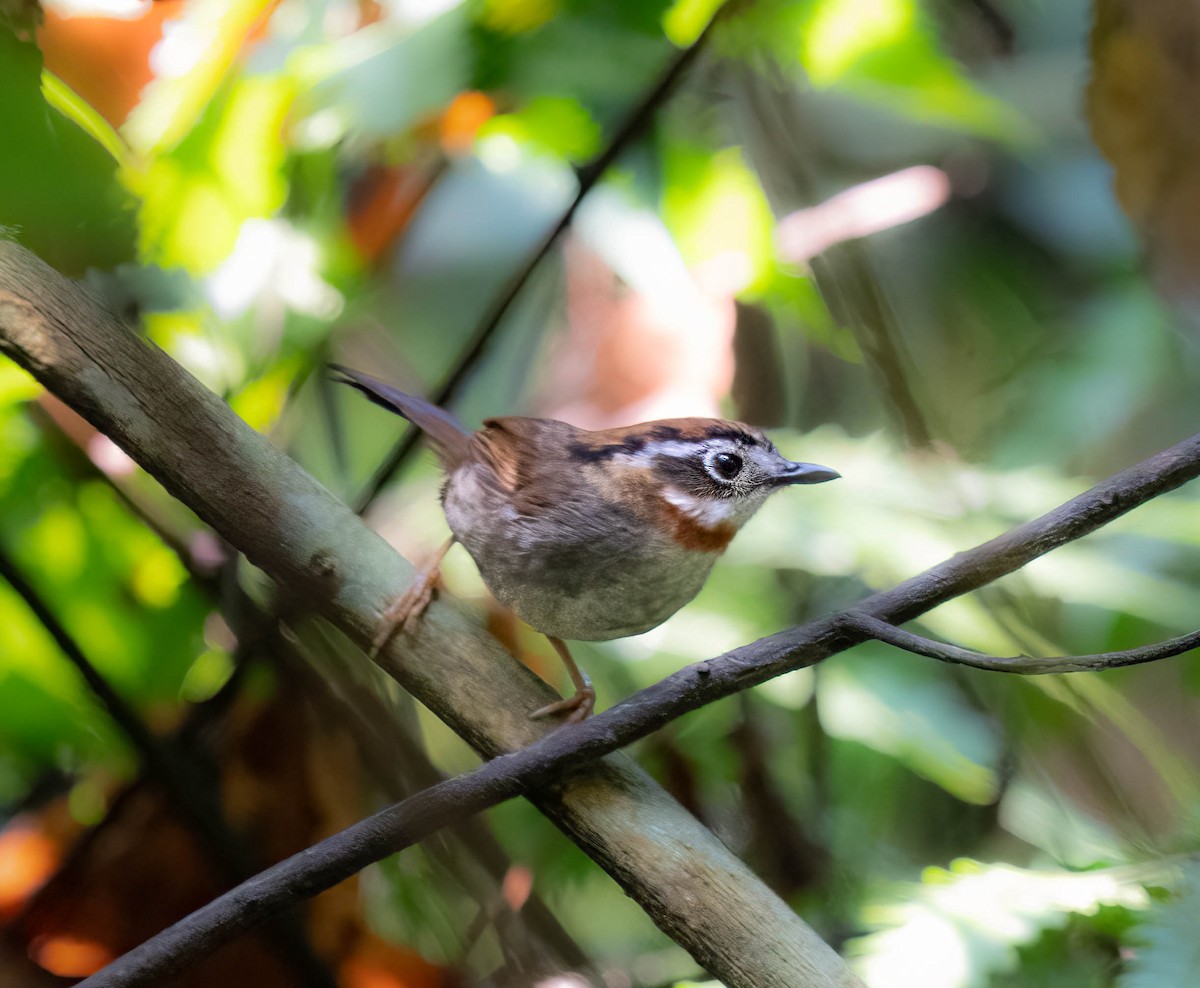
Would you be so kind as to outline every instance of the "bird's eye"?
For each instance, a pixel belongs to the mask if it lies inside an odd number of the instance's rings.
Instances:
[[[737,477],[743,467],[743,459],[736,454],[727,452],[720,452],[711,456],[708,462],[709,471],[717,480],[730,481]]]

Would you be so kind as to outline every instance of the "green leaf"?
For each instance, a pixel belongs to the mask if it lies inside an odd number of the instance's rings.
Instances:
[[[108,151],[118,165],[128,164],[129,149],[111,125],[64,81],[46,69],[42,71],[42,91],[47,103],[72,121]]]
[[[126,140],[139,154],[156,155],[169,150],[196,128],[199,121],[208,113],[249,33],[270,6],[270,0],[190,0],[162,43],[167,48],[162,57],[189,68],[160,74],[147,88],[122,128]]]
[[[8,228],[10,235],[61,271],[77,275],[89,267],[111,267],[134,257],[134,222],[133,201],[117,180],[117,167],[109,148],[96,140],[98,124],[85,130],[77,124],[85,116],[95,124],[94,114],[87,114],[81,101],[74,101],[70,120],[49,103],[44,95],[41,53],[0,26],[0,118],[3,128],[4,153],[0,153],[0,227]],[[59,106],[66,106],[65,92],[51,84],[50,92]]]
[[[1000,741],[995,727],[973,709],[940,669],[923,660],[898,655],[877,644],[866,644],[823,669],[818,681],[817,695],[822,725],[831,736],[859,742],[901,761],[910,769],[968,803],[987,804],[995,798],[997,789],[996,765],[1000,756]]]
[[[1117,982],[1117,988],[1170,988],[1200,984],[1200,939],[1197,935],[1197,919],[1200,914],[1200,866],[1191,862],[1186,868],[1179,893],[1166,902],[1158,903],[1147,913],[1144,921],[1135,928],[1130,938],[1135,945],[1126,969]]]
[[[591,157],[599,150],[601,139],[600,127],[576,100],[566,97],[541,95],[535,97],[522,109],[513,113],[499,115],[486,123],[480,130],[480,137],[503,135],[556,154],[574,163],[580,163]]]
[[[287,149],[280,135],[295,92],[292,80],[278,76],[254,76],[233,81],[208,108],[201,122],[171,149],[153,158],[144,170],[129,176],[129,183],[143,198],[141,244],[144,258],[167,268],[179,266],[194,274],[207,274],[230,254],[245,219],[270,216],[283,204],[288,189],[283,171]]]
[[[918,0],[823,0],[812,7],[810,16],[801,27],[802,63],[817,86],[841,86],[858,95],[887,103],[908,115],[931,122],[947,124],[999,138],[1028,139],[1029,127],[1011,107],[982,93],[965,78],[951,59],[944,55]]]

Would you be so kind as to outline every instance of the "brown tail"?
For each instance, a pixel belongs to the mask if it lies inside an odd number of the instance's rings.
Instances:
[[[409,395],[373,377],[338,364],[329,364],[330,369],[342,376],[333,379],[358,389],[374,403],[404,417],[419,427],[431,440],[444,468],[450,469],[464,462],[468,455],[471,435],[459,421],[448,412],[420,398]]]

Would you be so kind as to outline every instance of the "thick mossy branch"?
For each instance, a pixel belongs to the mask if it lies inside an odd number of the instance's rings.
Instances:
[[[0,348],[116,443],[288,592],[305,600],[366,647],[384,609],[410,581],[413,568],[316,481],[233,414],[227,406],[157,348],[120,323],[89,290],[62,277],[17,244],[0,241]],[[844,986],[860,984],[833,951],[719,841],[627,758],[617,755],[583,769],[533,800],[707,970],[730,986]],[[380,665],[486,757],[528,746],[550,728],[527,720],[526,713],[554,698],[550,690],[451,604],[435,603],[415,634],[406,634],[380,656]]]

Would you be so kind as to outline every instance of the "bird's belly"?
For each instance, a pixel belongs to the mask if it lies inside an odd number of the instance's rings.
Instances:
[[[605,640],[639,634],[659,625],[698,594],[716,558],[714,554],[682,551],[658,559],[612,558],[602,563],[589,553],[581,579],[555,578],[570,561],[560,558],[538,560],[527,557],[476,558],[487,585],[496,598],[536,630],[559,638],[581,640]]]
[[[663,534],[648,530],[635,516],[618,508],[590,506],[577,512],[557,512],[535,519],[516,514],[509,501],[466,469],[454,475],[444,491],[444,507],[452,531],[474,559],[489,590],[502,603],[539,632],[564,639],[605,640],[639,634],[659,625],[696,595],[720,553],[685,549]]]

